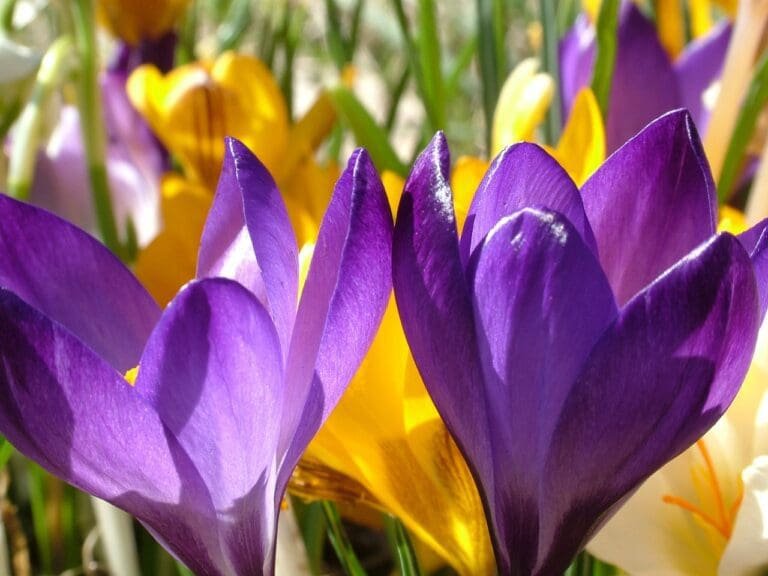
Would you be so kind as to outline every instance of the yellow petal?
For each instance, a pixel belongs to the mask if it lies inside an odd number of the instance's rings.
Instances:
[[[741,211],[726,205],[722,205],[719,211],[718,232],[728,232],[732,234],[737,235],[745,231],[748,227],[745,215]]]
[[[276,180],[280,181],[292,173],[296,166],[309,157],[313,156],[314,152],[330,133],[334,126],[337,118],[333,104],[327,92],[323,91],[305,114],[290,130],[290,145],[275,174]]]
[[[592,22],[596,22],[599,12],[601,4],[601,0],[582,0],[582,7],[589,17]]]
[[[97,5],[97,14],[99,19],[112,33],[128,43],[134,45],[145,39],[156,39],[170,30],[183,13],[190,0],[153,0],[149,2],[142,0],[98,0]]]
[[[539,63],[536,59],[531,58],[521,61],[507,79],[502,87],[494,114],[492,138],[492,150],[494,156],[505,146],[523,140],[532,140],[536,128],[543,120],[554,93],[554,84],[550,76],[538,72]]]
[[[379,332],[363,364],[336,409],[309,447],[308,453],[358,482],[385,508],[401,518],[410,531],[462,574],[480,575],[493,573],[493,557],[481,502],[469,470],[441,420],[422,383],[409,352],[394,303],[391,299]]]
[[[385,170],[381,175],[382,181],[390,206],[393,216],[396,215],[405,182],[401,176],[389,170]]]
[[[685,16],[682,3],[678,0],[656,0],[656,15],[658,32],[661,43],[671,58],[675,58],[682,50],[685,44]]]
[[[284,181],[279,184],[297,239],[299,246],[316,240],[321,221],[340,173],[338,166],[333,161],[322,167],[310,156],[303,161]]]
[[[164,177],[162,184],[162,211],[164,222],[164,227],[160,234],[139,254],[135,267],[135,272],[138,278],[161,306],[168,304],[180,287],[195,277],[198,246],[212,197],[206,188],[177,176],[173,175]]]
[[[203,184],[212,191],[215,187],[223,160],[225,136],[232,136],[241,140],[258,156],[271,172],[275,173],[287,147],[289,123],[286,105],[278,86],[268,69],[256,58],[229,52],[223,54],[214,62],[197,62],[177,68],[164,76],[154,67],[139,67],[129,78],[127,88],[130,99],[174,157],[178,159],[187,177]]]
[[[606,152],[605,132],[601,113],[594,95],[590,89],[585,88],[578,93],[571,112],[557,147],[553,154],[577,184],[580,187],[600,165],[604,161]]]
[[[458,159],[451,175],[451,186],[454,196],[454,205],[456,214],[458,231],[462,231],[471,202],[478,187],[489,166],[488,162],[480,158],[468,156],[463,156]]]
[[[694,37],[698,38],[706,34],[711,28],[713,24],[711,9],[710,0],[688,0],[691,28]]]

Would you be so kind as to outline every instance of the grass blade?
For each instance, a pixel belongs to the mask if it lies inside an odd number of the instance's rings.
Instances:
[[[595,95],[604,119],[607,118],[612,80],[617,50],[617,35],[619,4],[619,0],[604,0],[601,5],[598,18],[596,35],[597,41],[597,51],[591,86],[592,90]]]

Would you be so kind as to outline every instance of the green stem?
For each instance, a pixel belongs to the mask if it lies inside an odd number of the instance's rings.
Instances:
[[[0,4],[0,32],[7,35],[13,32],[13,21],[17,0],[3,0]]]
[[[70,37],[64,36],[57,39],[48,50],[42,59],[31,97],[18,119],[16,134],[12,146],[7,182],[8,191],[11,196],[21,199],[27,199],[31,185],[42,126],[44,108],[55,88],[61,84],[72,68],[74,47]]]
[[[366,574],[354,551],[341,521],[340,515],[336,506],[333,502],[323,500],[322,504],[327,523],[329,539],[345,572],[349,576],[365,576]]]
[[[556,15],[555,0],[540,0],[540,13],[543,29],[543,62],[544,68],[556,84],[553,99],[548,111],[545,131],[547,143],[554,146],[559,138],[562,123],[559,94],[558,29]]]
[[[98,230],[105,245],[114,253],[123,258],[123,249],[119,240],[112,204],[106,166],[106,141],[103,126],[102,102],[98,82],[98,69],[93,0],[72,0],[73,18],[81,66],[78,85],[78,106],[92,195]]]
[[[478,27],[477,31],[478,53],[483,92],[483,104],[486,127],[486,143],[490,151],[491,144],[493,121],[496,106],[506,70],[505,33],[505,15],[504,2],[500,0],[476,0]]]
[[[385,530],[390,544],[394,550],[402,576],[421,576],[422,572],[419,566],[416,554],[409,536],[402,522],[398,518],[384,513],[383,519]]]
[[[607,120],[611,87],[617,49],[617,30],[618,24],[619,0],[604,0],[601,5],[598,18],[596,35],[597,39],[597,50],[591,86],[599,105],[604,120]]]

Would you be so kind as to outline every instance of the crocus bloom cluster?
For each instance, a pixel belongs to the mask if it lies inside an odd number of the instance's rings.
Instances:
[[[338,400],[373,337],[391,291],[390,262],[392,218],[380,180],[365,152],[356,152],[338,183],[322,227],[301,299],[297,308],[297,247],[285,208],[270,174],[241,144],[231,139],[224,171],[201,247],[199,274],[235,275],[243,284],[224,278],[201,279],[188,284],[162,313],[142,286],[108,251],[85,233],[49,213],[0,196],[0,431],[23,453],[66,481],[130,512],[197,575],[271,574],[277,515],[288,478],[302,452]]]
[[[459,241],[448,180],[449,157],[444,138],[439,134],[416,161],[400,203],[393,242],[393,281],[400,315],[416,364],[440,413],[466,457],[481,490],[500,574],[559,574],[628,495],[657,469],[696,441],[726,411],[748,368],[765,302],[766,243],[762,225],[739,238],[727,233],[715,235],[714,186],[690,115],[678,110],[661,117],[609,158],[579,190],[562,168],[540,148],[526,143],[509,147],[496,159],[476,193]]]
[[[684,107],[689,109],[699,130],[705,132],[708,115],[704,100],[705,93],[719,77],[730,37],[730,26],[721,24],[704,37],[688,46],[673,63],[662,46],[653,25],[633,3],[625,0],[620,11],[617,35],[617,51],[606,122],[607,151],[613,152],[654,118],[673,109]],[[560,51],[561,93],[564,112],[569,111],[580,89],[590,84],[596,51],[595,29],[586,17],[581,16],[561,42]]]

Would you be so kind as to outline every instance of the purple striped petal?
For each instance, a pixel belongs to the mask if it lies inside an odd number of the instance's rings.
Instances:
[[[463,268],[460,260],[452,193],[448,183],[449,151],[443,133],[438,133],[417,159],[404,188],[398,211],[393,242],[393,282],[398,310],[412,353],[425,384],[443,419],[465,454],[472,456],[469,463],[481,478],[493,478],[485,399],[482,393],[482,372],[479,362],[472,307]],[[493,498],[493,486],[485,486],[486,497]]]
[[[684,111],[676,111],[659,118],[609,158],[582,187],[582,196],[586,212],[597,240],[599,257],[619,303],[623,304],[666,269],[714,234],[716,214],[714,184],[698,135],[689,114]]]
[[[538,511],[540,507],[538,487],[543,471],[548,446],[564,401],[593,346],[618,313],[610,287],[596,257],[573,225],[559,214],[528,209],[503,220],[492,230],[479,250],[472,282],[473,300],[489,421],[496,489],[493,519],[496,540],[503,545],[496,552],[501,573],[530,573],[536,560]],[[453,403],[460,408],[465,402],[461,396],[454,396]]]
[[[720,77],[731,35],[732,27],[725,21],[717,25],[708,35],[689,44],[674,64],[675,71],[680,89],[681,105],[689,110],[700,133],[705,133],[708,124],[709,114],[703,103],[704,92]]]
[[[391,288],[392,215],[385,192],[378,174],[365,150],[360,149],[353,154],[336,187],[323,220],[299,306],[288,360],[285,396],[289,402],[285,407],[281,447],[287,454],[282,466],[280,485],[284,485],[304,449],[338,401],[363,358],[375,334],[385,309]]]
[[[124,265],[102,245],[86,233],[48,212],[0,195],[0,287],[13,292],[26,302],[65,327],[118,371],[123,373],[137,364],[145,343],[160,314],[160,310],[146,291]]]
[[[157,414],[114,369],[58,323],[50,319],[8,290],[0,289],[0,413],[0,430],[16,448],[57,476],[83,490],[113,503],[134,515],[153,531],[159,533],[169,549],[197,573],[218,574],[218,540],[212,506],[206,489],[185,451],[175,440]]]
[[[254,293],[269,311],[278,330],[283,355],[287,357],[289,342],[296,311],[298,262],[296,240],[280,192],[265,166],[239,141],[230,137],[226,142],[225,159],[215,198],[203,233],[198,260],[198,277],[219,276],[235,279]]]
[[[596,252],[594,236],[586,216],[578,188],[558,162],[537,145],[529,143],[519,143],[506,148],[496,158],[483,179],[472,201],[460,243],[463,262],[467,262],[468,257],[500,219],[527,207],[541,208],[561,213],[574,225],[589,246]]]
[[[723,233],[689,255],[629,303],[592,352],[565,403],[553,438],[541,486],[542,509],[539,530],[539,557],[534,574],[559,574],[599,526],[629,493],[656,470],[694,442],[714,424],[733,400],[747,371],[754,348],[759,322],[757,291],[749,257],[734,236]]]
[[[188,285],[169,306],[151,337],[141,361],[136,389],[158,413],[168,430],[186,452],[210,493],[222,548],[222,572],[242,574],[258,574],[271,566],[277,513],[275,506],[275,458],[281,415],[282,361],[278,337],[268,313],[252,293],[233,281],[224,279],[207,279]]]

